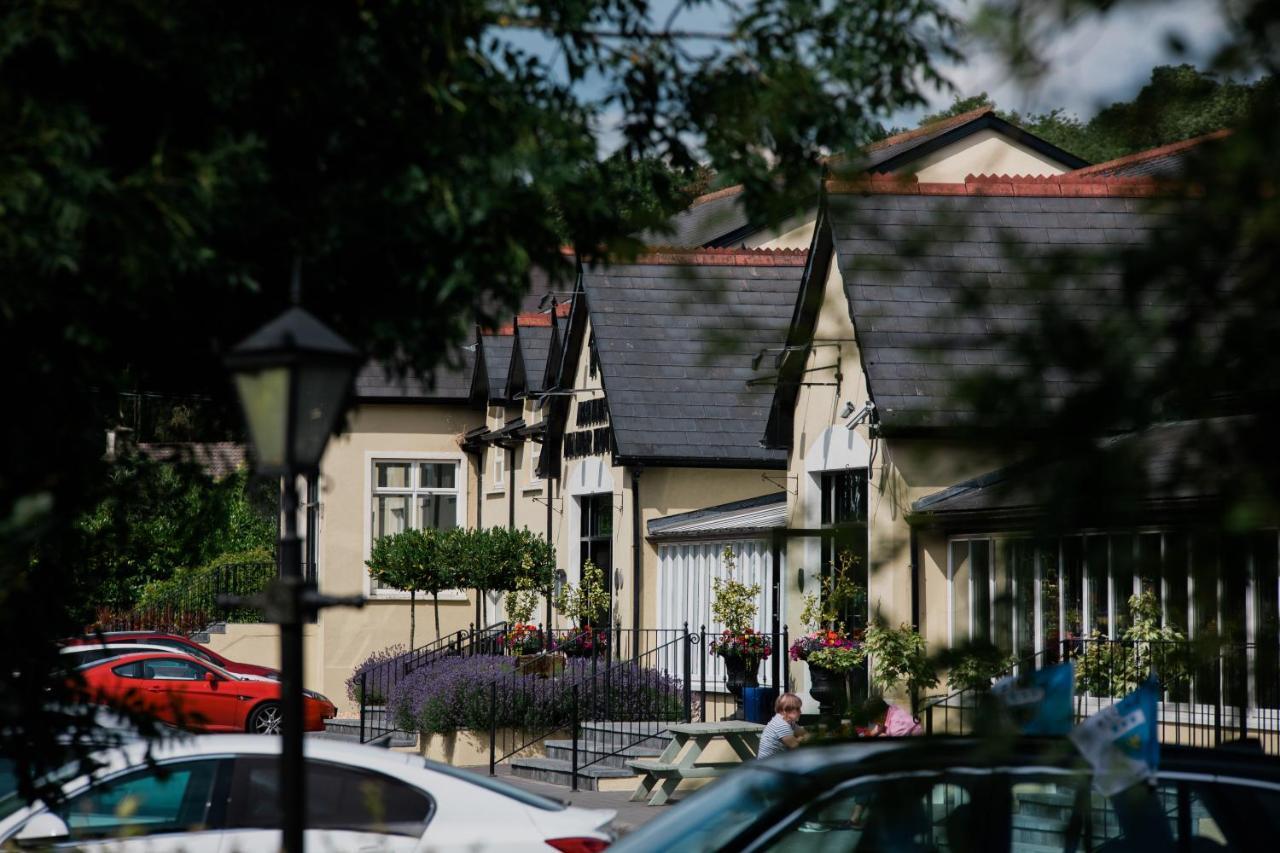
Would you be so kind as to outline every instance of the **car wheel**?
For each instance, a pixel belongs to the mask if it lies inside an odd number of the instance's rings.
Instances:
[[[273,703],[266,703],[257,707],[250,715],[247,726],[247,731],[251,733],[277,735],[281,732],[282,712],[280,705]]]

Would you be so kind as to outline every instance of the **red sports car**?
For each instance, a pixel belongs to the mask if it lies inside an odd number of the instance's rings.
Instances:
[[[253,677],[238,676],[210,663],[178,653],[146,652],[108,659],[85,665],[77,671],[83,678],[85,691],[91,700],[148,712],[163,722],[193,731],[208,732],[242,732],[279,734],[281,721],[280,682]],[[335,706],[326,697],[305,689],[303,702],[305,731],[323,731],[325,720],[336,715]]]
[[[140,643],[144,644],[165,646],[207,662],[233,673],[279,679],[278,670],[263,666],[233,661],[184,636],[164,633],[144,631],[124,631],[120,632],[108,632],[64,641],[64,645]]]

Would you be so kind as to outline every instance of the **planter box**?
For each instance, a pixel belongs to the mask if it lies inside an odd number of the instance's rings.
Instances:
[[[490,752],[489,732],[485,730],[460,730],[449,734],[423,734],[419,736],[419,752],[425,758],[456,766],[475,766],[488,765]],[[496,734],[499,754],[503,752],[502,745],[526,742],[543,733],[528,730],[507,728],[498,730]],[[545,757],[545,738],[515,753],[520,757]],[[567,738],[569,734],[557,733],[546,736],[552,739],[559,737]]]
[[[532,655],[518,655],[516,665],[517,673],[524,675],[535,675],[546,677],[557,675],[563,673],[565,667],[566,659],[563,654],[555,653],[540,653]]]

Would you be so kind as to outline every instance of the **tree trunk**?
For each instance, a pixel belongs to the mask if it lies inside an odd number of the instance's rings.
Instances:
[[[438,591],[433,591],[433,606],[434,614],[435,630],[437,641],[441,638],[438,602]]]
[[[409,649],[413,652],[414,646],[414,642],[416,615],[416,591],[410,590],[410,597],[411,604],[410,615],[410,640]]]

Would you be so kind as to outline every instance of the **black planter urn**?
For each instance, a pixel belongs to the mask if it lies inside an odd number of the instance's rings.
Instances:
[[[735,708],[733,719],[745,719],[743,704],[743,688],[759,686],[758,673],[760,658],[735,655],[724,655],[723,659],[725,665],[727,690],[734,696]]]
[[[848,671],[835,670],[809,665],[810,683],[810,693],[820,706],[819,715],[824,718],[837,717],[847,709],[847,691]]]

